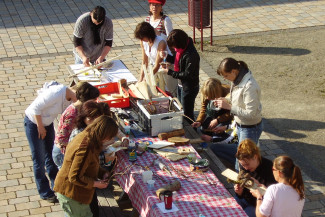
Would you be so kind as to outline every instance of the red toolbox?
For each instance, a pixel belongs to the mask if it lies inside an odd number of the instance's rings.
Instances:
[[[118,82],[111,82],[105,84],[95,85],[99,91],[101,95],[98,97],[97,102],[106,102],[110,107],[121,108],[125,108],[130,106],[129,93],[124,88],[120,86]],[[121,98],[114,98],[110,96],[113,94],[120,94],[120,88],[121,88],[123,93],[123,97]]]

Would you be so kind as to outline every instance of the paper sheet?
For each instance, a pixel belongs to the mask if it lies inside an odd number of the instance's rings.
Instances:
[[[158,149],[161,148],[169,146],[176,144],[175,143],[164,141],[157,141],[159,142],[154,142],[154,143],[149,145],[148,148]]]
[[[156,204],[158,208],[159,208],[162,213],[164,213],[177,212],[179,210],[173,202],[172,205],[172,209],[168,210],[165,209],[165,205],[163,201],[162,203],[158,203]]]
[[[81,81],[87,81],[91,84],[94,85],[98,85],[102,83],[117,82],[121,79],[126,79],[128,83],[132,82],[136,82],[137,80],[134,76],[127,68],[123,63],[121,60],[113,60],[112,63],[113,63],[112,67],[108,69],[102,68],[98,74],[98,71],[90,70],[88,72],[77,75],[78,79]],[[75,74],[85,69],[84,65],[82,64],[73,64],[75,65],[70,65],[70,67]]]

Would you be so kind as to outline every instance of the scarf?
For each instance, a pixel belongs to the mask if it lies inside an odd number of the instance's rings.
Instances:
[[[98,25],[95,24],[91,21],[90,27],[93,34],[93,40],[95,41],[93,41],[95,45],[97,45],[101,43],[100,38],[100,29],[103,24],[105,20],[104,20]]]
[[[189,43],[189,39],[188,39],[186,47],[184,49],[180,48],[176,48],[174,49],[176,52],[175,60],[174,65],[174,71],[175,71],[179,72],[180,70],[179,65],[179,61],[182,56],[184,52],[187,48]]]
[[[234,85],[235,86],[239,84],[243,78],[248,72],[248,70],[242,69],[241,68],[236,78],[233,83]]]

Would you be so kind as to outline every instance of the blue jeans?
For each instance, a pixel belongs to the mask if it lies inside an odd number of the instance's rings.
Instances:
[[[54,181],[56,177],[58,171],[57,167],[53,161],[52,156],[52,151],[54,143],[55,133],[53,123],[45,128],[47,132],[44,140],[38,138],[38,132],[37,125],[35,124],[26,117],[25,117],[24,121],[24,125],[25,131],[29,144],[31,151],[33,163],[33,167],[35,180],[39,194],[42,199],[46,199],[54,196],[54,192],[52,190],[48,179],[45,174],[45,168],[46,166],[46,171],[50,179],[52,188],[54,187]]]
[[[250,217],[256,217],[256,207],[248,203],[244,198],[239,198],[237,195],[234,197],[238,204],[242,207],[246,214]]]
[[[232,143],[228,144],[226,143],[222,144],[222,143],[220,144],[212,144],[210,147],[210,148],[214,153],[217,156],[226,160],[232,164],[233,165],[235,165],[236,160],[235,155],[237,151],[238,144],[236,143]]]
[[[62,166],[64,158],[64,153],[63,155],[60,148],[59,148],[55,145],[54,145],[52,153],[52,157],[55,164],[56,164],[59,170]]]
[[[258,142],[262,132],[263,128],[263,121],[261,121],[257,126],[250,128],[242,128],[238,126],[237,125],[237,129],[238,141],[240,145],[240,142],[248,138],[252,140],[256,143],[257,146],[259,146]]]
[[[183,106],[184,114],[193,120],[194,120],[194,106],[196,97],[199,91],[199,84],[198,86],[191,88],[191,91],[185,92],[183,89],[183,87],[178,86],[177,95],[177,97]]]
[[[263,120],[261,120],[260,124],[257,125],[257,126],[250,128],[243,128],[238,126],[238,125],[236,126],[237,130],[238,140],[238,144],[242,143],[240,142],[246,139],[250,139],[254,141],[257,146],[259,147],[259,139],[261,135],[263,128]],[[238,159],[236,159],[236,163],[235,167],[238,171],[239,169],[239,164]]]

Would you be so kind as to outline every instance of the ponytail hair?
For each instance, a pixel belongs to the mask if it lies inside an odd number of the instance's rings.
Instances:
[[[274,161],[274,167],[281,172],[284,176],[284,177],[289,183],[298,193],[300,197],[300,200],[305,198],[304,187],[304,185],[302,177],[300,168],[294,164],[292,159],[290,157],[286,156],[278,156]]]
[[[242,70],[248,71],[249,69],[247,64],[243,61],[238,61],[232,58],[226,58],[222,60],[217,70],[217,74],[222,76],[223,73],[232,73],[230,72],[234,69],[239,71]]]

